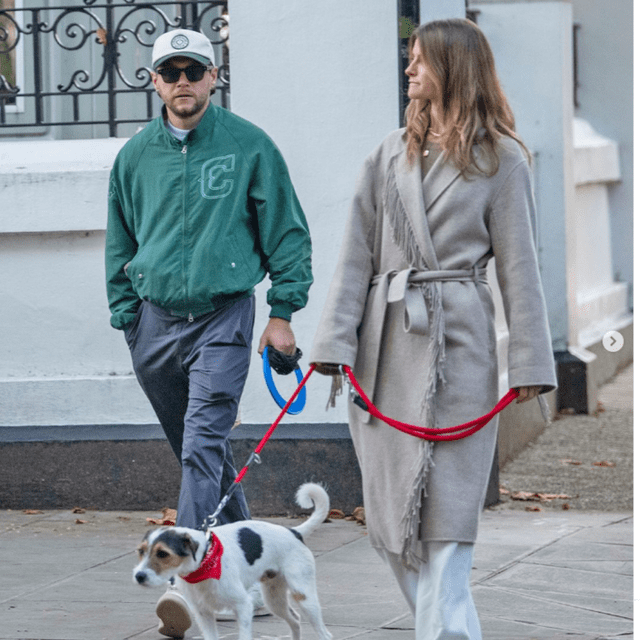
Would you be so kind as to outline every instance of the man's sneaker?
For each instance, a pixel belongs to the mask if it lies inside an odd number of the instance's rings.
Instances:
[[[159,633],[178,640],[183,638],[187,630],[191,627],[192,623],[191,617],[188,606],[184,598],[178,593],[176,589],[170,587],[159,600],[156,607],[156,613],[160,620],[158,628]]]

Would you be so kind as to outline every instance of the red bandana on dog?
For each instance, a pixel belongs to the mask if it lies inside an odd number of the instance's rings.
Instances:
[[[219,580],[221,576],[221,561],[224,549],[222,543],[212,531],[211,534],[211,545],[203,559],[199,568],[186,576],[181,577],[189,583],[194,584],[209,579]]]

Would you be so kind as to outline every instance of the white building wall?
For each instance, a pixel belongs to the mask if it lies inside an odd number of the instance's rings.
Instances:
[[[300,200],[309,222],[313,241],[313,262],[314,282],[307,307],[293,316],[293,328],[303,353],[302,367],[306,370],[309,352],[333,271],[356,179],[365,158],[386,134],[398,126],[397,3],[384,0],[330,0],[319,3],[302,3],[297,0],[278,0],[266,3],[258,0],[231,3],[232,28],[231,55],[232,83],[231,110],[261,127],[273,138],[285,157]],[[268,423],[273,417],[275,407],[262,380],[260,361],[255,357],[241,405],[241,421],[248,423]],[[328,378],[314,374],[308,383],[307,408],[295,421],[311,422],[346,421],[346,402],[330,412],[325,411],[330,383]],[[264,328],[269,313],[265,301],[266,284],[259,289],[256,340]],[[284,394],[296,387],[291,379],[276,379]]]
[[[537,228],[540,268],[548,309],[554,350],[566,350],[569,324],[567,292],[570,288],[566,257],[568,252],[564,212],[573,210],[573,152],[572,129],[573,114],[572,95],[572,56],[571,41],[572,25],[571,4],[566,2],[507,2],[487,3],[481,2],[470,7],[479,10],[477,21],[492,46],[500,79],[515,115],[517,131],[535,157],[534,172],[538,219]]]
[[[122,334],[110,328],[104,285],[103,253],[108,171],[124,140],[0,142],[0,268],[14,276],[0,280],[0,335],[5,336],[0,367],[0,425],[148,423],[157,421],[131,373],[129,356]],[[365,157],[398,122],[396,4],[381,0],[333,1],[316,4],[281,0],[267,3],[245,0],[231,4],[232,34],[232,110],[264,128],[282,150],[310,224],[314,243],[314,282],[308,307],[294,316],[294,329],[301,348],[308,355],[333,268],[356,178]],[[263,382],[259,358],[255,356],[240,410],[244,423],[268,423],[278,414]],[[329,380],[316,375],[310,382],[306,412],[294,420],[308,422],[345,421],[346,405],[330,414],[324,412]],[[259,288],[255,346],[267,320],[266,283]],[[282,395],[288,395],[293,379],[277,379]]]
[[[151,423],[157,421],[132,373],[129,355],[122,334],[110,328],[104,279],[104,232],[106,221],[106,198],[109,170],[125,139],[76,141],[28,141],[0,143],[0,274],[0,354],[0,426],[19,426],[136,423]]]
[[[108,171],[124,140],[0,142],[0,369],[0,425],[143,424],[157,422],[132,373],[129,356],[122,334],[110,328],[103,274],[103,253]],[[320,4],[287,0],[231,2],[232,30],[232,110],[264,128],[282,150],[310,224],[314,245],[314,281],[308,307],[294,316],[294,331],[305,354],[301,364],[306,370],[312,339],[333,271],[356,178],[365,157],[398,122],[397,3],[384,0],[329,0]],[[587,271],[577,272],[567,258],[594,241],[592,229],[570,234],[576,225],[571,58],[571,5],[566,2],[478,3],[478,21],[493,46],[502,83],[516,114],[519,131],[536,156],[536,188],[539,212],[540,261],[556,348],[567,348],[571,311],[580,307],[579,291],[586,291]],[[241,417],[244,423],[267,423],[275,417],[276,408],[267,392],[256,355],[241,406]],[[289,422],[345,422],[346,402],[328,413],[324,411],[330,381],[318,375],[311,377],[306,411]],[[422,2],[422,21],[460,14],[463,2]],[[612,217],[626,221],[624,239],[613,225],[608,260],[621,264],[619,245],[629,237],[630,222],[611,199]],[[255,345],[267,320],[266,282],[259,289]],[[584,179],[578,197],[594,206],[605,196]],[[618,302],[617,269],[596,272]],[[283,395],[289,395],[294,380],[277,378]],[[625,140],[621,141],[621,176],[625,176]]]
[[[572,0],[574,20],[579,26],[577,39],[578,83],[576,115],[585,120],[600,134],[616,142],[618,147],[620,170],[620,181],[608,185],[613,276],[615,280],[628,283],[629,295],[627,304],[632,307],[633,261],[633,99],[634,92],[633,73],[633,18],[634,0],[615,0],[611,2],[600,0]]]

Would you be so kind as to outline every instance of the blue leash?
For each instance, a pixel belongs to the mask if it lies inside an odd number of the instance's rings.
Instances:
[[[263,372],[266,384],[276,404],[283,410],[287,402],[278,391],[273,380],[272,369],[269,362],[268,349],[268,345],[264,350],[262,355],[263,361]],[[304,409],[306,402],[306,386],[303,386],[296,399],[287,409],[287,413],[291,415],[297,415]],[[294,369],[298,384],[303,380],[303,374],[299,366]]]

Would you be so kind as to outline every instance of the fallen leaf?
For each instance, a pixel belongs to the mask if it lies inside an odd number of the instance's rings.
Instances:
[[[513,492],[510,497],[514,500],[521,500],[523,501],[534,500],[535,493],[530,492],[520,491],[518,492]]]
[[[357,507],[354,511],[352,515],[355,520],[358,524],[364,525],[366,524],[366,520],[365,511],[364,507]]]
[[[83,514],[87,511],[84,508],[76,507],[72,509],[72,513],[77,514]]]
[[[529,506],[527,506],[525,510],[528,512],[540,512],[542,511],[541,507],[533,505]]]
[[[328,515],[328,518],[333,519],[344,519],[346,514],[342,511],[338,509],[331,509]]]
[[[102,28],[98,28],[96,32],[97,39],[102,46],[106,46],[108,41],[107,38],[107,32]]]
[[[599,462],[594,462],[593,461],[592,466],[605,467],[614,467],[617,465],[613,462],[607,461],[597,461]]]
[[[532,501],[545,502],[557,499],[571,499],[571,496],[564,494],[536,493],[532,492],[519,491],[511,494],[511,498],[514,500],[525,501]]]
[[[23,512],[24,514],[31,515],[43,514],[44,512],[40,510],[32,509],[24,509]]]
[[[82,524],[86,524],[87,522],[86,520],[78,519],[76,519],[75,522],[75,524],[79,525]]]
[[[166,507],[162,509],[162,518],[146,518],[146,521],[150,523],[155,525],[174,526],[176,521],[177,515],[177,510]]]
[[[574,460],[569,458],[565,458],[560,460],[560,463],[564,465],[573,465],[578,466],[584,464],[580,461]]]
[[[568,503],[564,503],[563,505],[562,503],[562,509],[565,510],[570,510],[571,508],[571,507]]]
[[[535,495],[539,497],[540,501],[544,502],[553,500],[558,499],[571,499],[571,496],[564,494],[537,494]]]
[[[510,495],[511,491],[502,485],[500,485],[499,488],[499,493],[503,495]]]

